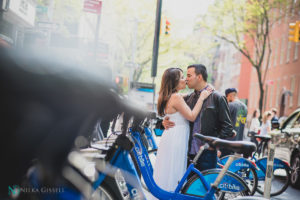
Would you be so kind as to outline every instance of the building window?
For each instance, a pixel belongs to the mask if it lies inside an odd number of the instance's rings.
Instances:
[[[295,83],[295,79],[294,75],[291,79],[291,87],[290,92],[291,90],[291,95],[289,96],[290,100],[289,98],[290,102],[289,100],[289,106],[292,107],[293,105],[293,99],[294,93]]]
[[[281,23],[281,18],[283,18],[279,15],[281,15],[281,7],[279,11],[278,10],[279,16],[278,25],[282,24]]]
[[[255,108],[255,85],[252,85],[252,107]]]
[[[298,49],[299,43],[295,43],[295,47],[294,56],[294,60],[297,60],[298,58]]]
[[[253,104],[253,85],[251,85],[250,92],[250,99],[249,97],[250,101],[249,104],[250,108],[254,107]]]
[[[264,60],[263,58],[262,67],[265,71],[267,64],[267,58],[265,58]]]
[[[253,60],[256,65],[256,49],[254,45],[253,50]]]
[[[279,40],[276,40],[275,45],[275,49],[274,62],[274,68],[277,64],[278,51],[279,41]]]
[[[289,11],[288,13],[289,9],[289,5],[287,3],[285,11],[285,22],[284,23],[286,24],[288,20]]]
[[[284,46],[285,42],[285,35],[283,35],[281,45],[280,60],[280,65],[283,64],[284,52],[285,50],[284,48],[285,44]]]
[[[273,104],[273,87],[274,89],[273,85],[271,85],[269,86],[270,90],[269,101],[269,107],[272,108]]]
[[[272,67],[273,63],[274,56],[274,52],[272,51],[270,57],[269,67]],[[274,42],[272,40],[271,44],[271,48],[273,51],[274,46]]]
[[[291,16],[294,16],[295,10],[295,5],[297,0],[291,0],[293,1],[291,6],[292,8],[291,12]]]
[[[256,86],[253,88],[255,88],[254,93],[254,107],[256,108],[259,101],[259,97],[260,93],[259,90],[259,86],[257,83]]]
[[[288,46],[287,53],[286,62],[287,64],[290,60],[290,56],[291,46],[291,41],[287,40],[288,42]]]
[[[255,103],[256,99],[255,94],[256,94],[255,91],[255,87],[257,86],[253,85],[252,88],[252,107],[255,108]]]
[[[280,80],[278,80],[277,84],[277,88],[275,100],[275,106],[278,107],[279,106],[280,98]]]

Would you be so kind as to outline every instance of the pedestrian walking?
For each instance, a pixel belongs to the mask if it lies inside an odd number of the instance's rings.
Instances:
[[[266,111],[263,115],[261,128],[260,135],[263,136],[269,135],[268,134],[271,130],[271,125],[272,113],[270,111]]]
[[[248,135],[249,138],[250,136],[250,141],[255,143],[258,147],[258,143],[256,139],[255,140],[255,135],[257,135],[260,129],[260,123],[259,119],[260,115],[260,111],[259,109],[255,109],[255,111],[253,113],[251,121],[249,130]]]
[[[276,108],[272,108],[271,110],[272,114],[271,124],[271,128],[272,130],[274,129],[278,129],[280,124],[279,125],[279,120],[277,114],[277,110]]]
[[[229,107],[230,117],[233,127],[234,131],[236,132],[236,136],[233,138],[228,138],[228,140],[243,140],[244,127],[246,122],[247,110],[247,106],[242,102],[238,99],[237,94],[238,93],[236,88],[229,88],[225,90],[225,94]],[[220,157],[222,157],[233,154],[233,152],[227,149],[220,149],[221,153]]]
[[[236,88],[229,88],[225,90],[225,94],[229,105],[229,110],[232,123],[233,126],[235,131],[237,132],[237,134],[235,138],[232,139],[236,140],[243,140],[244,129],[246,121],[247,115],[247,107],[243,102],[239,100],[238,96],[238,92]]]

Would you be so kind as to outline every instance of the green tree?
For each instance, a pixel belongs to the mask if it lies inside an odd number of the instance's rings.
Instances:
[[[259,108],[262,112],[263,104],[263,99],[265,91],[264,86],[266,79],[272,49],[270,41],[270,34],[273,24],[290,13],[291,6],[290,6],[293,1],[289,0],[218,0],[210,7],[209,12],[205,18],[199,20],[199,24],[209,30],[211,34],[226,41],[234,46],[241,54],[245,56],[250,63],[255,68],[258,80],[260,93],[259,102]],[[266,70],[262,69],[264,64],[266,65]],[[249,45],[250,42],[253,45]]]
[[[133,81],[152,82],[151,73],[152,55],[155,21],[156,1],[142,0],[116,0],[114,1],[104,2],[106,6],[109,6],[109,13],[103,13],[103,21],[109,21],[109,23],[101,27],[105,30],[104,36],[105,40],[110,41],[114,40],[116,41],[113,45],[118,51],[122,51],[123,63],[119,62],[116,66],[118,68],[118,73],[125,74],[129,74],[129,69],[124,67],[124,63],[133,61],[137,64],[133,74]],[[201,57],[210,57],[209,50],[214,47],[214,44],[207,40],[199,30],[186,37],[177,37],[175,28],[172,26],[177,23],[175,18],[171,23],[171,31],[169,36],[164,35],[164,17],[166,14],[163,10],[162,16],[159,52],[157,77],[154,81],[159,89],[162,74],[167,67],[180,67],[185,71],[188,64],[203,63]]]

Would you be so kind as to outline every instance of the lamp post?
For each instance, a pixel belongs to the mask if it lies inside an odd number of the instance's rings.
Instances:
[[[162,0],[157,0],[156,16],[155,27],[154,39],[153,46],[152,66],[151,72],[151,76],[153,79],[152,83],[154,84],[156,75],[157,73],[157,62],[158,58],[159,42],[159,38],[161,19],[161,14]],[[154,87],[153,100],[153,110],[155,110],[155,89]]]

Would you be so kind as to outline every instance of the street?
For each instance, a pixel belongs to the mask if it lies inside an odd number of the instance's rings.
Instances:
[[[292,188],[290,185],[285,192],[280,195],[275,197],[271,197],[271,199],[276,200],[284,200],[299,199],[300,194],[300,190],[298,189]],[[257,194],[256,196],[258,196]]]

